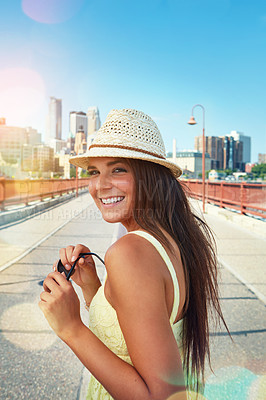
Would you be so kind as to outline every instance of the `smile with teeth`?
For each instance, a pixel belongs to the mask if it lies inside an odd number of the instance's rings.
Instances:
[[[112,197],[103,199],[105,198],[101,198],[101,202],[104,204],[112,204],[117,203],[121,201],[126,197],[123,196],[120,196],[116,197]]]

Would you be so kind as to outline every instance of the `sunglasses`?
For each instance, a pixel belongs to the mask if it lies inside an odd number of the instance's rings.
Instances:
[[[97,255],[98,254],[91,252],[87,252],[89,253],[80,253],[78,257],[73,264],[70,270],[67,270],[62,263],[60,259],[59,260],[57,264],[57,271],[62,272],[64,272],[66,276],[66,279],[69,280],[71,276],[72,275],[73,275],[75,267],[77,263],[80,258],[85,258],[85,256],[90,255],[96,256],[103,264],[105,264],[102,258]]]

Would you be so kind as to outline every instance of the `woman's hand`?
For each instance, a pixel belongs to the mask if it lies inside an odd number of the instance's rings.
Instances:
[[[93,258],[89,255],[79,259],[75,267],[74,273],[71,278],[83,291],[95,293],[101,284],[96,271],[95,264]],[[75,246],[68,246],[59,250],[60,258],[62,263],[67,270],[70,270],[72,265],[78,257],[80,253],[90,252],[90,249],[83,245],[79,244]],[[54,270],[56,270],[57,260],[54,265]]]
[[[39,306],[44,314],[50,326],[62,340],[66,340],[78,330],[82,325],[80,314],[80,303],[77,295],[73,288],[71,283],[67,281],[65,275],[58,272],[53,272],[48,275],[43,284],[44,290],[40,296],[41,301],[39,302]]]

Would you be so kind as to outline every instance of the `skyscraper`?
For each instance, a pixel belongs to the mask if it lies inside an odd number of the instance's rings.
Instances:
[[[223,137],[223,169],[236,169],[242,171],[246,170],[245,169],[245,164],[243,161],[243,142],[239,140],[234,140],[236,139],[232,136],[226,135],[228,136]]]
[[[101,122],[100,121],[100,117],[98,107],[89,107],[87,112],[88,122],[88,135],[95,134],[95,133],[100,127]]]
[[[87,146],[85,135],[84,131],[80,128],[76,134],[75,139],[75,141],[74,150],[76,154],[82,154],[86,152]]]
[[[238,169],[242,171],[244,170],[243,153],[243,142],[230,135],[217,137],[213,136],[205,136],[205,152],[209,154],[211,159],[211,169]],[[195,139],[195,150],[202,152],[203,147],[202,144],[202,136],[196,136]]]
[[[221,137],[209,136],[205,136],[205,153],[209,153],[211,160],[211,169],[222,169],[223,167],[223,141]],[[203,150],[203,140],[202,135],[200,136],[195,137],[194,142],[194,146],[196,150],[202,152]]]
[[[62,134],[62,101],[61,99],[57,99],[54,97],[50,97],[49,110],[48,119],[47,117],[46,138],[46,143],[48,143],[48,145],[50,141],[54,139],[61,140]]]
[[[88,119],[87,114],[81,111],[77,112],[75,111],[71,111],[69,115],[69,131],[70,137],[75,138],[75,136],[80,129],[84,132],[85,136],[85,138],[87,138],[88,128]]]
[[[89,148],[93,141],[95,137],[96,132],[99,130],[100,126],[101,125],[99,112],[98,107],[89,107],[87,112],[88,122],[88,128],[87,143],[87,147]]]
[[[249,136],[243,135],[245,134],[237,131],[231,131],[230,135],[229,136],[233,137],[235,141],[239,141],[243,143],[243,157],[242,161],[245,163],[249,163],[251,160],[251,137]]]

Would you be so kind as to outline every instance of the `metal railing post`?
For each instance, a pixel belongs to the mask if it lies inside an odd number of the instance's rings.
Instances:
[[[78,168],[76,165],[76,197],[78,197]]]
[[[4,208],[5,200],[5,182],[6,182],[5,178],[1,177],[0,180],[0,185],[1,189],[0,194],[0,210],[3,211],[5,207]]]
[[[223,182],[221,182],[220,198],[220,206],[222,209],[223,205]]]
[[[240,184],[240,206],[241,214],[244,214],[244,204],[243,206],[244,202],[244,185],[243,187],[244,183],[242,181]]]

